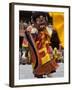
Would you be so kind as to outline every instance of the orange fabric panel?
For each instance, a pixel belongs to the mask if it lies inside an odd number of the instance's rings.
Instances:
[[[56,30],[58,34],[60,40],[61,42],[61,44],[64,48],[64,13],[62,12],[52,12],[48,13],[51,14],[49,15],[53,17],[53,26]]]

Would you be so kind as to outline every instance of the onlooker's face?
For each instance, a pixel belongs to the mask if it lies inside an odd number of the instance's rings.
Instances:
[[[53,25],[49,24],[48,27],[48,28],[52,30],[53,29]]]
[[[44,16],[40,15],[40,16],[36,18],[36,20],[35,24],[38,29],[39,30],[40,30],[44,29],[46,25],[46,21]]]

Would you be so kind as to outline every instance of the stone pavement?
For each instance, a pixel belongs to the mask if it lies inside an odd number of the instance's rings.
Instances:
[[[35,78],[33,74],[32,67],[32,65],[27,65],[29,64],[24,65],[20,64],[19,69],[19,78],[22,79],[30,79]],[[63,77],[64,75],[64,63],[59,63],[59,66],[55,73],[51,74],[51,77],[49,78],[58,77]],[[45,76],[48,78],[50,77]]]

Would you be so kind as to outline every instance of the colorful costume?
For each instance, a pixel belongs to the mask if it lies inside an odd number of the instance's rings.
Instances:
[[[33,68],[33,73],[36,75],[47,75],[51,73],[51,72],[56,70],[58,66],[58,65],[52,57],[51,59],[52,49],[50,46],[50,39],[46,30],[42,30],[44,31],[40,31],[37,33],[31,34],[28,32],[26,32],[27,39],[29,43],[29,47],[31,52],[31,55],[32,59],[31,60]]]

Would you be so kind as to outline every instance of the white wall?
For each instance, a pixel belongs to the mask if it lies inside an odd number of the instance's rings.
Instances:
[[[33,3],[48,4],[63,5],[70,5],[71,7],[72,3],[72,0],[0,0],[0,90],[5,89],[3,90],[7,90],[12,89],[8,86],[9,76],[9,3],[12,2],[22,2],[25,3],[23,2],[28,3]],[[35,90],[39,89],[42,90],[40,89],[44,90],[48,90],[46,89],[50,90],[55,89],[56,90],[61,89],[65,90],[63,89],[68,90],[69,89],[70,90],[72,87],[72,85],[57,85],[53,86],[45,86],[41,87],[43,86],[35,87],[29,87],[17,88],[13,88],[16,90],[20,89],[19,90],[23,89],[21,90],[25,89],[29,90],[28,89],[32,90],[36,89]],[[72,16],[72,12],[71,10],[71,14]],[[72,17],[71,20],[72,22]],[[72,10],[72,7],[71,8]],[[72,39],[72,36],[71,37]],[[72,66],[71,67],[72,69]]]

